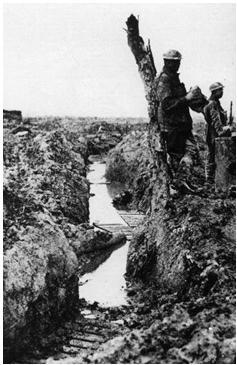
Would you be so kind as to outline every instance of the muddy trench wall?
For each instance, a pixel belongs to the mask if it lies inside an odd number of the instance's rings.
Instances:
[[[130,245],[127,268],[128,274],[132,277],[146,279],[150,277],[161,286],[175,291],[192,290],[192,280],[196,281],[198,276],[200,289],[204,286],[203,282],[208,279],[203,274],[210,261],[216,257],[221,247],[226,247],[226,253],[229,249],[234,255],[234,248],[229,237],[234,235],[233,220],[235,216],[235,198],[227,194],[220,195],[213,190],[202,190],[199,195],[176,195],[169,201],[169,205],[165,205],[159,189],[159,170],[156,175],[152,158],[149,154],[147,135],[137,135],[136,137],[131,134],[123,139],[109,154],[107,164],[107,174],[112,179],[116,180],[118,176],[122,176],[127,182],[127,186],[133,193],[133,206],[146,212],[146,218],[143,225],[138,228]],[[196,165],[192,177],[194,184],[203,185],[205,178],[204,166],[205,144],[202,134],[196,134],[196,138],[200,148],[200,160]],[[222,263],[217,270],[221,271]],[[228,247],[225,242],[229,242]]]
[[[118,341],[117,347],[112,342],[106,347],[115,346],[109,355],[101,353],[101,360],[121,362],[131,361],[138,362],[147,356],[149,362],[174,363],[230,363],[235,362],[235,237],[236,208],[235,194],[228,190],[223,193],[215,192],[214,187],[204,187],[205,177],[204,167],[205,145],[202,127],[194,123],[195,137],[199,146],[200,158],[196,163],[192,177],[192,184],[203,187],[197,195],[183,194],[173,194],[168,205],[160,191],[159,170],[155,172],[152,160],[145,151],[148,144],[144,138],[142,146],[138,146],[137,141],[133,141],[132,135],[128,136],[110,152],[107,163],[108,173],[113,176],[119,175],[120,166],[122,173],[127,170],[133,172],[125,176],[128,189],[133,192],[132,201],[128,204],[147,213],[144,221],[136,230],[130,243],[127,264],[127,274],[129,282],[142,283],[142,290],[151,292],[149,297],[142,298],[145,319],[151,318],[150,322],[133,330],[130,335]],[[136,193],[137,182],[142,180],[146,182],[145,189],[140,185],[144,200],[142,204]],[[142,347],[143,343],[151,343],[150,351]],[[146,307],[149,301],[153,303],[148,311]],[[142,321],[138,315],[137,321]]]
[[[20,117],[16,118],[14,113],[4,113],[4,120],[4,289],[4,354],[6,359],[13,358],[22,349],[43,333],[46,329],[51,330],[66,313],[71,313],[78,300],[78,259],[66,236],[67,226],[83,223],[88,220],[88,208],[89,186],[85,178],[85,155],[81,152],[74,152],[71,144],[60,131],[44,131],[23,123]],[[87,147],[80,143],[81,151]]]
[[[202,189],[198,195],[182,194],[173,195],[167,205],[160,191],[160,186],[159,171],[156,171],[152,157],[149,151],[147,134],[139,132],[132,132],[127,136],[109,153],[107,163],[107,175],[112,181],[116,181],[119,177],[126,181],[127,188],[132,194],[132,203],[128,203],[133,207],[146,213],[146,218],[141,226],[137,230],[130,245],[127,268],[130,277],[155,280],[158,285],[174,291],[192,290],[192,280],[196,281],[199,276],[200,289],[204,286],[203,281],[207,280],[203,274],[211,261],[217,256],[221,246],[226,249],[226,256],[228,249],[234,256],[234,247],[230,238],[234,236],[233,220],[235,219],[235,195],[217,193],[212,189]],[[205,142],[202,132],[204,125],[200,128],[200,120],[194,126],[195,136],[200,152],[200,156],[196,163],[192,177],[192,183],[197,186],[204,186],[205,178],[204,164],[205,154]],[[217,271],[222,268],[223,262]]]
[[[106,246],[111,238],[111,234],[95,232],[88,224],[89,212],[89,185],[86,176],[89,153],[105,153],[117,144],[129,127],[96,123],[75,124],[70,130],[66,121],[58,119],[39,120],[35,118],[22,119],[21,113],[17,111],[4,111],[4,350],[5,362],[13,358],[28,345],[33,346],[32,339],[36,342],[47,332],[53,331],[59,321],[73,315],[78,305],[78,274],[86,261],[85,252],[93,250],[98,242]]]
[[[131,329],[131,336],[121,339],[119,347],[107,357],[107,361],[114,361],[114,352],[118,363],[128,359],[141,360],[142,350],[137,351],[137,344],[151,339],[156,344],[155,359],[160,361],[181,362],[185,359],[190,362],[212,360],[218,362],[230,362],[234,358],[235,234],[235,199],[233,195],[217,194],[212,190],[204,191],[201,196],[183,195],[173,197],[168,206],[164,204],[159,188],[160,181],[151,156],[144,131],[132,130],[127,136],[114,139],[113,149],[108,154],[107,173],[111,182],[122,176],[132,194],[131,206],[146,214],[144,221],[136,230],[130,245],[127,264],[127,272],[130,282],[145,282],[145,288],[159,298],[149,314],[145,313],[150,319],[141,330]],[[4,317],[5,357],[9,360],[25,347],[31,345],[34,336],[39,345],[45,331],[53,331],[60,319],[72,316],[78,302],[78,274],[87,260],[83,252],[94,247],[95,242],[107,243],[112,236],[106,235],[98,237],[88,225],[88,209],[89,187],[85,177],[88,163],[88,142],[82,132],[83,127],[68,130],[61,120],[22,120],[17,113],[4,126]],[[193,174],[194,183],[203,184],[204,178],[203,160],[205,151],[202,135],[198,133],[196,137],[201,151],[201,159]],[[107,132],[110,141],[111,131],[98,130],[89,137],[93,141],[97,133],[99,147]],[[142,308],[149,307],[149,298],[142,299]],[[178,340],[179,347],[172,343],[172,336]],[[102,353],[101,364],[105,360]]]

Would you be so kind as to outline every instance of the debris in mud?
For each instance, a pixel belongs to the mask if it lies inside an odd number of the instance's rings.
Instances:
[[[127,190],[121,193],[116,195],[113,199],[113,205],[118,209],[124,209],[132,202],[132,198],[133,196],[131,191]]]
[[[147,132],[141,131],[133,131],[123,138],[123,139],[114,149],[109,152],[106,164],[106,173],[105,175],[108,180],[112,182],[124,182],[128,196],[130,207],[146,212],[149,207],[149,197],[152,193],[153,171],[154,165],[152,161],[152,157],[147,142]]]
[[[51,121],[31,118],[23,120],[20,112],[10,112],[4,111],[4,356],[6,361],[18,356],[27,346],[37,352],[36,347],[49,347],[55,339],[53,333],[62,319],[66,320],[78,309],[78,272],[82,272],[91,263],[91,258],[86,257],[85,251],[94,251],[94,264],[98,264],[101,258],[97,250],[117,244],[118,238],[113,239],[111,234],[96,230],[87,224],[88,216],[89,185],[85,177],[88,154],[88,141],[76,131],[66,129],[63,125],[63,121]],[[32,341],[32,332],[35,341]],[[113,126],[108,129],[113,131]],[[118,240],[124,240],[124,236]]]
[[[128,280],[143,280],[140,290],[132,287],[128,288],[129,304],[134,307],[133,312],[128,318],[124,317],[126,325],[130,327],[132,332],[104,345],[100,352],[95,354],[91,360],[100,363],[106,362],[117,363],[139,363],[145,360],[151,363],[191,363],[195,362],[204,363],[230,363],[235,361],[234,337],[235,327],[235,226],[235,200],[229,195],[221,195],[215,193],[214,189],[208,190],[202,196],[186,195],[179,194],[166,209],[157,203],[156,182],[151,179],[147,188],[150,194],[145,195],[146,203],[143,205],[151,207],[142,226],[138,227],[131,241],[129,250],[127,268]],[[125,161],[132,172],[137,166],[130,138],[121,142],[117,147],[117,161],[120,152],[123,157],[125,149],[131,148],[130,157],[127,152]],[[193,181],[201,185],[204,174],[203,163],[197,165],[194,171]],[[138,171],[132,181],[126,180],[130,187],[136,186],[136,179],[141,175]],[[107,165],[112,167],[113,152],[110,153]],[[134,194],[133,201],[134,206],[138,207],[140,202]],[[199,135],[199,143],[204,144]],[[226,325],[230,335],[225,331]],[[150,163],[148,170],[153,168]],[[226,352],[223,343],[226,343]]]
[[[124,166],[129,169],[129,176],[125,174],[127,190],[131,195],[133,209],[143,210],[146,214],[145,219],[136,229],[129,248],[127,279],[127,305],[114,308],[103,308],[96,302],[90,304],[78,299],[77,273],[83,274],[98,267],[113,251],[112,247],[101,255],[95,248],[108,245],[112,237],[109,232],[99,230],[85,222],[88,195],[88,185],[85,180],[87,153],[85,140],[81,142],[71,134],[48,131],[46,135],[31,125],[32,136],[25,139],[9,133],[5,140],[5,227],[4,257],[5,265],[5,304],[14,292],[20,308],[24,300],[24,290],[31,293],[30,302],[24,308],[20,322],[16,323],[11,334],[13,340],[24,329],[21,323],[35,318],[35,327],[39,330],[34,335],[37,340],[32,342],[32,329],[28,331],[25,342],[15,345],[28,346],[31,362],[42,361],[82,363],[194,363],[233,363],[235,359],[235,295],[234,291],[235,273],[235,245],[234,224],[235,204],[233,195],[217,196],[213,190],[208,190],[207,196],[179,195],[166,210],[157,206],[157,193],[152,171],[153,167],[143,132],[144,144],[139,145],[137,138],[138,133],[132,133],[132,137],[125,137],[109,155],[107,165],[109,171],[120,166],[120,152]],[[74,198],[70,196],[70,183],[74,189],[79,187],[81,209],[75,222],[75,206],[70,203]],[[11,278],[12,267],[17,257],[16,265],[20,271],[18,283],[23,294],[19,297]],[[194,172],[193,179],[196,184],[202,182],[203,166],[199,165]],[[65,319],[65,308],[68,308],[68,322],[56,331],[60,316]],[[32,277],[34,271],[39,281],[33,281],[31,286],[24,285],[24,278]],[[61,254],[57,257],[55,245],[62,248]],[[64,178],[68,184],[65,190],[61,183]],[[9,316],[4,314],[6,322],[13,323]],[[38,255],[42,242],[45,250]],[[49,248],[48,232],[53,242]],[[67,204],[63,197],[65,191],[68,196]],[[50,173],[43,167],[46,163],[50,168]],[[32,265],[32,257],[37,258],[36,264]],[[44,317],[47,310],[50,318]],[[114,164],[115,156],[119,165]],[[58,307],[58,317],[54,311]],[[51,330],[46,333],[44,327]],[[70,318],[73,313],[77,317]],[[63,179],[58,178],[62,173]]]
[[[55,327],[55,323],[65,317],[67,312],[72,313],[72,308],[77,306],[78,294],[78,262],[75,254],[66,237],[62,228],[62,222],[80,223],[88,218],[88,185],[84,176],[84,160],[82,156],[71,151],[70,144],[61,133],[56,131],[44,133],[33,133],[30,138],[20,139],[17,132],[14,136],[9,128],[4,129],[4,160],[5,164],[4,183],[4,344],[4,358],[15,356],[31,342],[32,332],[34,327],[34,338],[42,336],[46,329],[50,332]]]

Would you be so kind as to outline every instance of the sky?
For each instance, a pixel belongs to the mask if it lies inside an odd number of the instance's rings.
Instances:
[[[144,95],[144,91],[134,58],[127,44],[126,33],[123,29],[127,18],[130,14],[139,15],[140,32],[145,41],[149,38],[158,73],[163,65],[162,54],[169,49],[178,49],[184,57],[179,71],[181,81],[185,83],[187,89],[198,84],[205,95],[209,96],[208,86],[212,83],[220,80],[225,86],[222,102],[224,108],[229,109],[230,100],[235,100],[235,5],[226,3],[196,4],[183,4],[179,3],[169,4],[141,3],[123,4],[109,3],[104,4],[68,3],[14,4],[6,3],[4,7],[4,28],[3,32],[4,42],[4,109],[21,109],[24,116],[55,115],[113,117],[147,117],[147,105]]]

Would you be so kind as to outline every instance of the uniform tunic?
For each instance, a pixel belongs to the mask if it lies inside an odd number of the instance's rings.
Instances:
[[[223,128],[226,124],[227,120],[227,116],[220,103],[219,100],[217,100],[210,98],[209,103],[205,106],[204,111],[205,118],[207,123],[207,129],[206,140],[208,145],[214,145],[215,141],[215,138],[218,137],[222,136],[226,133],[223,129]]]
[[[172,73],[164,67],[161,73],[157,78],[155,84],[158,102],[158,124],[165,140],[168,154],[168,164],[170,168],[172,179],[174,183],[177,187],[180,182],[189,180],[192,174],[193,161],[197,158],[198,154],[196,143],[192,133],[192,119],[189,112],[189,108],[185,97],[187,93],[184,84],[180,82],[179,75],[178,73]]]
[[[158,121],[161,131],[166,135],[168,153],[171,153],[183,155],[186,151],[186,143],[187,139],[190,139],[191,143],[195,143],[192,133],[192,119],[189,112],[189,108],[186,101],[185,96],[187,94],[186,89],[184,84],[180,82],[179,75],[178,73],[172,73],[164,67],[161,73],[156,80],[156,90],[159,103],[158,110]]]
[[[206,161],[206,179],[213,183],[215,175],[215,137],[227,136],[231,134],[230,130],[226,131],[222,128],[226,125],[227,119],[226,113],[223,109],[219,101],[211,97],[208,104],[204,107],[204,114],[207,124],[206,142],[207,142],[208,149]]]

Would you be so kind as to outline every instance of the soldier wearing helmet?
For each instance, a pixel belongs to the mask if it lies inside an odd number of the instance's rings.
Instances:
[[[207,127],[206,140],[208,149],[206,161],[206,181],[212,184],[214,183],[215,173],[215,137],[230,136],[231,134],[231,130],[230,126],[227,126],[227,113],[223,109],[221,105],[219,100],[223,95],[223,90],[224,86],[219,82],[214,82],[216,83],[211,84],[209,88],[211,93],[208,104],[204,108],[204,113],[205,119],[207,123]]]
[[[178,71],[182,57],[179,51],[175,50],[170,50],[163,55],[164,62],[164,66],[162,71],[155,82],[155,86],[159,103],[158,108],[158,122],[160,130],[166,143],[169,161],[169,165],[171,172],[173,185],[175,189],[182,189],[193,191],[193,188],[190,183],[189,179],[194,158],[197,154],[196,142],[192,133],[192,119],[189,110],[189,104],[195,100],[197,90],[194,88],[187,92],[184,84],[180,82]]]

